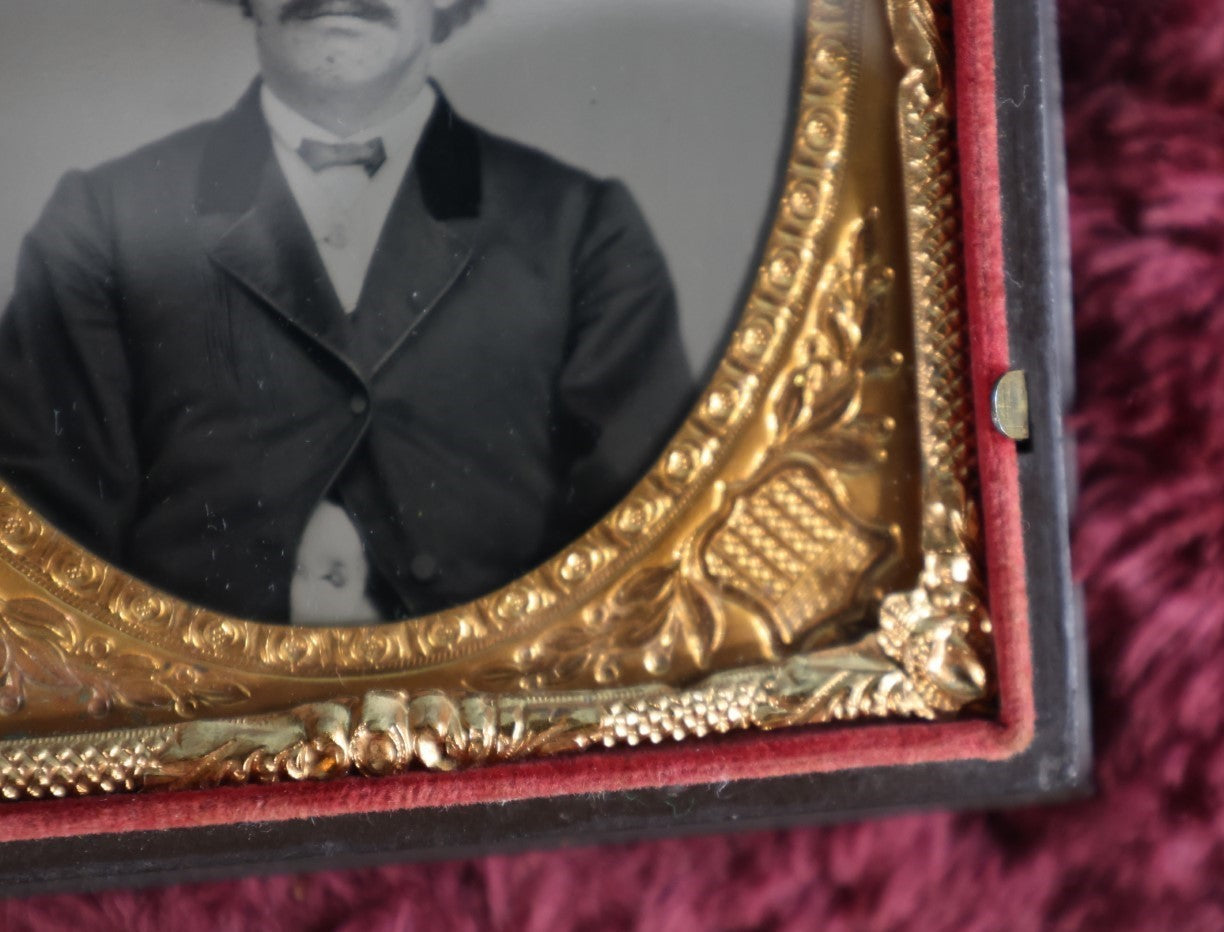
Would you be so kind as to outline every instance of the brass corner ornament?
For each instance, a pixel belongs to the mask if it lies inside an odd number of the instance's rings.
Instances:
[[[881,610],[881,628],[850,647],[797,655],[783,662],[722,672],[689,689],[650,686],[600,692],[505,695],[433,691],[371,691],[360,698],[303,705],[283,713],[232,721],[206,721],[114,734],[105,745],[93,737],[0,747],[0,791],[7,799],[57,797],[149,788],[179,789],[292,780],[318,780],[350,775],[383,776],[421,769],[440,771],[593,748],[676,741],[750,728],[771,729],[871,717],[937,718],[984,696],[989,676],[979,648],[984,623],[979,602],[967,590],[969,567],[962,555],[930,558],[920,589],[891,596]]]
[[[381,627],[307,630],[259,625],[195,608],[144,585],[71,544],[0,486],[0,726],[40,737],[0,740],[0,796],[16,799],[440,770],[602,747],[697,738],[744,728],[768,729],[870,718],[935,719],[984,705],[992,693],[991,633],[978,568],[979,539],[973,500],[972,428],[960,291],[953,148],[941,28],[928,0],[886,0],[876,12],[904,72],[891,89],[902,204],[888,212],[864,179],[879,170],[855,170],[857,107],[869,96],[861,52],[871,4],[811,0],[793,145],[778,210],[746,309],[699,404],[652,470],[606,519],[543,567],[470,606]]]

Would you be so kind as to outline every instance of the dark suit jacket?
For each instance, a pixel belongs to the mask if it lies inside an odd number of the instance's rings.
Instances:
[[[66,175],[22,249],[16,291],[0,325],[0,475],[88,548],[176,594],[247,618],[284,619],[298,540],[315,506],[329,493],[342,499],[364,536],[368,556],[408,614],[432,610],[484,594],[536,564],[601,516],[645,469],[690,401],[690,378],[678,336],[673,292],[664,261],[627,190],[472,127],[440,101],[392,210],[355,315],[345,316],[278,165],[253,88],[233,111],[94,170]]]

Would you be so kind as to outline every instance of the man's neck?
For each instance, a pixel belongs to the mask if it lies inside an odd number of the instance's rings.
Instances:
[[[388,87],[369,87],[340,89],[305,87],[300,84],[279,80],[275,74],[265,73],[264,79],[271,91],[284,103],[309,121],[341,138],[352,136],[384,122],[409,107],[427,84],[424,69],[410,69],[395,83]]]

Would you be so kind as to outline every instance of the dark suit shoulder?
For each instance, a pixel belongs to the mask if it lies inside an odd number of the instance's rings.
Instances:
[[[537,148],[493,133],[480,127],[473,127],[483,155],[487,158],[492,171],[503,175],[510,180],[531,185],[545,185],[560,188],[569,186],[588,187],[600,184],[601,180],[590,173]]]
[[[213,120],[196,124],[87,169],[72,169],[62,176],[44,208],[41,218],[33,231],[35,235],[67,235],[86,218],[93,217],[95,226],[105,226],[113,218],[116,207],[134,197],[142,209],[149,207],[153,198],[159,203],[178,200],[177,192],[183,189],[183,179],[193,174],[198,166],[205,143],[217,121]]]
[[[184,172],[194,172],[198,167],[209,140],[215,132],[221,118],[200,122],[143,145],[123,155],[106,161],[85,172],[91,181],[104,187],[122,186],[133,183],[146,184],[155,183],[158,178],[182,179]]]
[[[479,128],[474,129],[480,151],[485,204],[483,209],[489,216],[510,219],[526,233],[555,242],[555,234],[569,241],[572,253],[584,253],[583,243],[622,236],[636,244],[634,250],[657,251],[657,246],[638,205],[626,186],[616,178],[602,178],[528,145],[505,138]]]
[[[601,189],[619,183],[603,179],[532,146],[474,127],[480,150],[484,177],[488,194],[508,204],[541,206],[550,204],[562,206],[575,202],[586,205],[598,197]]]

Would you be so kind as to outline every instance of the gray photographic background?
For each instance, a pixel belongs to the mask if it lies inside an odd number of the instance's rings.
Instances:
[[[489,0],[485,9],[436,51],[433,71],[460,113],[496,132],[528,143],[600,175],[620,177],[632,188],[667,256],[679,295],[685,342],[697,372],[705,371],[720,346],[755,262],[762,227],[769,217],[785,140],[799,22],[795,0]],[[86,168],[231,107],[257,72],[250,25],[235,7],[209,0],[5,0],[0,37],[0,302],[10,295],[20,239],[33,224],[59,176],[71,168]]]

